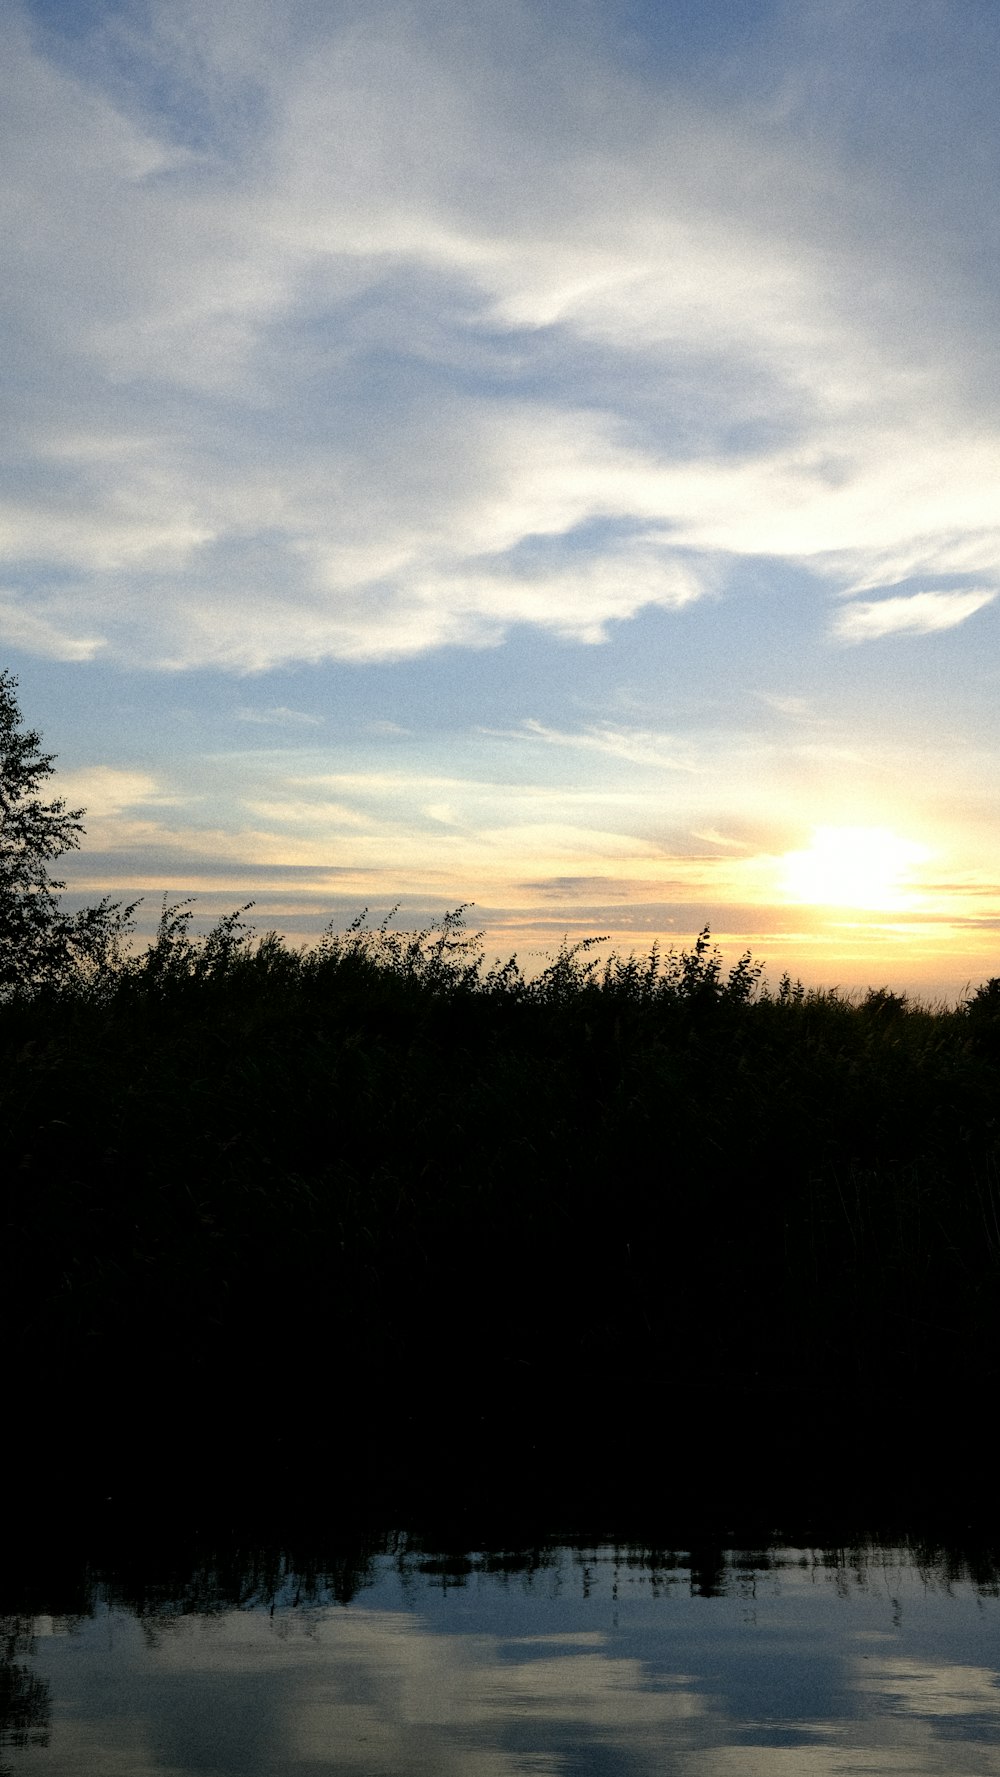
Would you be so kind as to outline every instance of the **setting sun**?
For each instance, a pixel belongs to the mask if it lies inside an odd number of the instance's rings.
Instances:
[[[814,829],[810,849],[784,855],[780,887],[790,901],[805,904],[897,911],[913,906],[914,892],[912,877],[914,868],[930,856],[927,846],[901,837],[886,828],[823,826]]]

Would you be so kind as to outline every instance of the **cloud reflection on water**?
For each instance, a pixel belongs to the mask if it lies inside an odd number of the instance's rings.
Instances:
[[[539,1773],[673,1772],[699,1777],[824,1777],[867,1772],[983,1777],[1000,1771],[1000,1618],[995,1598],[935,1583],[905,1564],[850,1575],[823,1567],[729,1565],[722,1594],[668,1585],[651,1569],[597,1555],[584,1566],[582,1594],[563,1570],[509,1586],[480,1570],[442,1590],[429,1573],[382,1570],[364,1604],[228,1609],[134,1616],[116,1607],[36,1643],[39,1664],[54,1697],[50,1746],[21,1755],[15,1769],[60,1774],[269,1773],[332,1771],[389,1777],[434,1772],[449,1777],[538,1777]]]

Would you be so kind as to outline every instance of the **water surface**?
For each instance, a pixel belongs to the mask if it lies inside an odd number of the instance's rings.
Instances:
[[[91,1571],[73,1612],[8,1615],[0,1684],[0,1767],[13,1773],[145,1777],[147,1773],[358,1774],[462,1773],[474,1777],[538,1777],[538,1773],[673,1773],[824,1777],[826,1773],[1000,1773],[1000,1600],[995,1573],[937,1553],[902,1548],[655,1551],[607,1546],[441,1554],[388,1538],[359,1560],[304,1568],[272,1553],[143,1583]]]

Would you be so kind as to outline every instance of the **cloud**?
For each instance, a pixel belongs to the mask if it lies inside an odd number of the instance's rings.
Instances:
[[[93,819],[103,821],[117,816],[127,809],[154,804],[158,806],[174,804],[180,799],[161,788],[154,776],[141,771],[102,766],[58,773],[59,795],[71,806],[81,805]]]
[[[134,664],[258,671],[291,660],[402,658],[445,645],[492,647],[520,623],[591,643],[648,605],[673,610],[720,586],[743,555],[803,562],[839,593],[926,573],[973,572],[992,584],[1000,540],[994,491],[1000,416],[984,343],[996,335],[992,204],[972,214],[970,148],[985,156],[973,51],[944,53],[958,31],[932,33],[953,94],[970,90],[970,114],[940,104],[931,54],[896,66],[890,27],[865,28],[894,130],[874,140],[838,58],[858,56],[852,9],[780,9],[753,87],[686,85],[676,72],[627,66],[598,8],[585,29],[531,4],[316,8],[299,4],[158,8],[128,0],[94,32],[64,38],[11,8],[0,28],[7,282],[5,495],[0,503],[0,551],[12,596],[0,618],[18,645],[73,660],[103,649]],[[926,116],[940,153],[917,153]],[[958,216],[962,251],[942,253]]]
[[[690,772],[696,768],[691,761],[678,757],[678,747],[671,737],[645,731],[617,728],[610,725],[593,726],[581,731],[567,732],[552,729],[534,718],[528,718],[519,730],[512,731],[506,738],[543,741],[547,745],[585,752],[593,751],[634,764],[661,769]]]
[[[840,639],[851,642],[870,640],[894,634],[930,634],[956,626],[996,599],[996,590],[981,590],[928,592],[889,598],[869,603],[858,602],[847,606],[835,621],[834,632]]]
[[[728,836],[713,828],[695,829],[694,837],[704,840],[714,846],[718,846],[739,851],[745,851],[749,849],[746,841]]]
[[[806,698],[790,695],[759,692],[755,694],[760,702],[777,714],[792,720],[800,721],[814,719],[815,712]]]
[[[285,727],[321,726],[323,721],[322,717],[283,706],[273,706],[266,708],[255,708],[251,706],[240,706],[235,713],[235,719],[241,722],[255,725]]]
[[[103,645],[100,637],[72,635],[55,614],[45,616],[26,608],[22,596],[0,592],[0,640],[7,646],[17,647],[44,657],[67,661],[82,661],[92,659]]]

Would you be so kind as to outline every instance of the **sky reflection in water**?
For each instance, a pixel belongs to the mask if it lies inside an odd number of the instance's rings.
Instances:
[[[291,1572],[273,1589],[248,1586],[238,1607],[207,1590],[136,1614],[99,1585],[88,1618],[35,1618],[17,1657],[50,1694],[48,1745],[4,1748],[0,1764],[11,1771],[142,1777],[147,1773],[359,1773],[523,1777],[540,1773],[657,1772],[822,1777],[827,1773],[1000,1773],[1000,1607],[995,1582],[977,1583],[899,1551],[871,1550],[842,1559],[794,1550],[700,1564],[683,1555],[657,1557],[606,1549],[551,1551],[522,1572],[500,1571],[485,1557],[447,1563],[405,1549],[376,1557],[352,1603],[339,1603],[322,1581],[307,1587]]]

